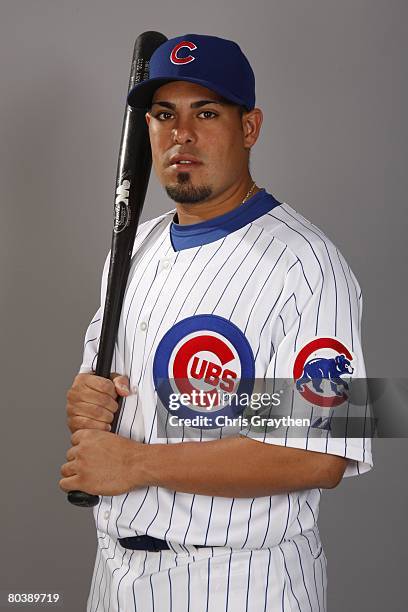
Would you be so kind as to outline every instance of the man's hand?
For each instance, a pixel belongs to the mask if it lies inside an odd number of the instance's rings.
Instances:
[[[96,429],[106,431],[110,431],[110,424],[118,407],[117,396],[125,397],[130,394],[128,377],[113,373],[110,380],[92,374],[82,373],[76,376],[71,387],[67,393],[67,423],[71,433],[83,429]]]
[[[94,430],[77,430],[71,437],[72,446],[66,454],[67,462],[61,468],[62,478],[59,483],[60,488],[66,491],[79,490],[98,495],[119,495],[139,486],[145,486],[143,475],[143,468],[146,451],[146,445],[111,433]]]

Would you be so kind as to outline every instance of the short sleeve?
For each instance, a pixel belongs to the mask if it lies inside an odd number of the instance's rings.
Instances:
[[[323,247],[312,246],[313,252],[304,257],[297,257],[288,270],[276,314],[271,324],[270,334],[272,345],[271,358],[266,371],[265,380],[268,389],[281,394],[280,404],[272,413],[288,419],[268,431],[249,426],[241,430],[240,434],[270,443],[282,445],[342,456],[350,459],[344,476],[356,475],[368,471],[372,466],[371,439],[369,435],[370,409],[367,392],[366,375],[361,340],[362,294],[356,278],[338,249],[329,242]],[[303,417],[302,427],[293,427],[294,420]]]
[[[104,307],[106,294],[111,254],[110,249],[104,263],[100,288],[100,306],[89,324],[84,338],[83,357],[79,372],[84,373],[94,372],[96,364],[103,318]],[[132,248],[132,258],[136,258],[139,250],[143,247],[144,241],[155,232],[159,233],[163,227],[162,222],[169,222],[175,209],[154,219],[144,222],[137,227],[135,239]],[[113,357],[111,370],[125,375],[125,364],[121,352],[116,341]]]
[[[102,274],[100,296],[100,305],[91,320],[86,331],[84,340],[82,362],[78,373],[91,373],[95,372],[97,357],[99,348],[99,344],[102,326],[108,273],[110,258],[110,251],[106,258]],[[124,368],[123,361],[118,350],[116,342],[112,363],[112,371],[123,373]]]
[[[86,332],[84,340],[82,361],[79,372],[82,373],[91,373],[95,371],[96,359],[97,358],[100,335],[102,320],[102,309],[99,307],[89,324]]]

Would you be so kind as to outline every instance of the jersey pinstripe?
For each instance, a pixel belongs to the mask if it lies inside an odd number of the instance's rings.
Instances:
[[[291,378],[294,360],[301,347],[317,337],[336,338],[353,352],[354,378],[365,378],[365,370],[361,344],[362,295],[358,282],[343,256],[322,231],[285,203],[219,239],[179,251],[174,250],[170,234],[174,210],[141,225],[137,232],[112,366],[112,370],[129,376],[131,387],[137,391],[124,400],[118,430],[120,435],[148,443],[169,443],[183,441],[183,437],[164,440],[157,437],[157,410],[158,398],[152,375],[154,357],[162,337],[178,323],[190,317],[213,315],[233,323],[244,335],[252,350],[256,378]],[[197,544],[213,547],[230,547],[234,550],[278,547],[287,541],[313,537],[319,540],[316,525],[321,489],[255,498],[236,498],[214,497],[176,492],[159,487],[148,487],[113,497],[103,497],[93,512],[99,533],[108,535],[114,541],[119,537],[146,534],[188,547]],[[303,448],[324,453],[332,453],[350,458],[345,476],[363,473],[372,467],[370,438],[331,438],[328,430],[324,435],[295,438],[282,431],[280,437],[264,437],[263,442]],[[81,372],[91,372],[97,354],[109,259],[108,254],[102,275],[101,304],[86,333]],[[255,437],[252,429],[242,429],[242,434]],[[285,570],[289,577],[293,563],[289,560]],[[218,429],[216,434],[222,437],[224,430]]]
[[[130,376],[131,385],[139,391],[124,401],[118,434],[151,443],[155,442],[155,407],[157,400],[150,371],[155,347],[167,329],[183,318],[201,313],[217,314],[230,320],[243,330],[253,349],[256,376],[290,377],[287,364],[302,340],[318,335],[336,336],[352,347],[357,357],[358,371],[354,376],[364,378],[365,373],[360,341],[361,293],[357,280],[336,247],[318,229],[287,205],[283,204],[250,224],[218,241],[195,248],[174,252],[169,237],[169,227],[174,211],[139,226],[112,369]],[[114,537],[126,537],[141,532],[190,544],[230,545],[234,547],[268,545],[279,543],[288,512],[288,496],[272,496],[273,508],[269,510],[270,498],[243,499],[211,498],[150,488],[113,498],[104,498],[96,511],[98,527],[107,530]],[[368,469],[372,460],[368,439],[328,440],[285,438],[286,444],[349,456],[351,460],[345,475]],[[101,321],[99,310],[86,334],[84,357],[80,371],[90,371],[95,358]],[[317,510],[319,494],[312,490],[308,495],[308,503]],[[251,523],[250,534],[243,539],[251,513],[263,518]],[[289,521],[287,537],[295,535],[297,526]],[[273,527],[266,529],[269,512],[274,516]],[[102,284],[102,297],[106,289],[106,264]],[[310,525],[310,513],[304,509],[305,520]],[[282,439],[274,439],[273,443],[282,443]]]

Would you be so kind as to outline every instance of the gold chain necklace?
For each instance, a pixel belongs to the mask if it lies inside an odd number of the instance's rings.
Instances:
[[[250,196],[256,185],[256,184],[254,181],[250,189],[246,195],[242,202],[242,204],[244,204]]]

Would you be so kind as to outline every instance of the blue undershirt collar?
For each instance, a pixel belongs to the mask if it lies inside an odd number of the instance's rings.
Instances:
[[[199,246],[216,241],[254,221],[268,212],[276,206],[280,204],[272,195],[267,193],[263,187],[262,189],[238,207],[224,214],[205,221],[193,224],[180,225],[178,222],[177,212],[174,216],[170,228],[170,237],[174,250],[179,251],[185,249]]]

